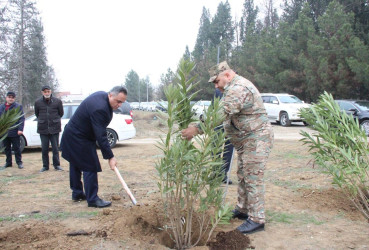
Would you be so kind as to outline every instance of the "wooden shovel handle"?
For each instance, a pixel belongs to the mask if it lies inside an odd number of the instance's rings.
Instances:
[[[123,187],[127,193],[131,200],[134,205],[138,204],[137,203],[136,199],[135,198],[128,187],[126,183],[122,177],[119,171],[115,165],[114,170]]]

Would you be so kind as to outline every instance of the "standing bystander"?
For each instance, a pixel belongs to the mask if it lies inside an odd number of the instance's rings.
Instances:
[[[41,98],[37,99],[34,106],[35,110],[35,114],[38,119],[37,131],[40,135],[42,151],[42,156],[43,166],[39,172],[43,172],[49,170],[49,145],[51,142],[53,157],[53,165],[55,170],[59,171],[63,171],[60,165],[59,151],[58,147],[59,139],[59,134],[61,131],[61,119],[64,113],[62,101],[57,98],[52,96],[52,92],[50,86],[43,86],[41,90],[42,96]]]
[[[9,130],[7,136],[3,141],[4,149],[6,156],[6,162],[4,168],[12,167],[12,148],[14,152],[15,159],[19,169],[23,169],[24,167],[22,161],[20,146],[20,137],[23,133],[24,123],[24,115],[22,105],[18,104],[15,100],[16,95],[14,91],[9,91],[6,96],[6,100],[5,104],[0,104],[0,115],[9,110],[19,107],[22,115],[17,122],[18,126],[14,128]]]

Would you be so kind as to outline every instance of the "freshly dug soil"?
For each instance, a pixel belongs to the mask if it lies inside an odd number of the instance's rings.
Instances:
[[[209,242],[208,245],[210,249],[211,250],[222,250],[226,249],[233,250],[241,250],[249,248],[255,248],[251,246],[250,247],[251,242],[248,236],[241,233],[240,231],[236,230],[231,230],[233,231],[224,232],[220,232],[216,235],[215,242]]]

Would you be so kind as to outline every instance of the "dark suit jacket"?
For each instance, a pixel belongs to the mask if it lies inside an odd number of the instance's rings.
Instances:
[[[114,157],[113,153],[109,145],[106,134],[106,129],[112,119],[113,114],[112,109],[109,103],[108,93],[100,91],[92,94],[83,101],[77,109],[65,128],[62,136],[61,143],[62,157],[79,168],[80,170],[90,172],[101,172],[101,167],[96,150],[96,141],[98,142],[104,159],[109,159]]]

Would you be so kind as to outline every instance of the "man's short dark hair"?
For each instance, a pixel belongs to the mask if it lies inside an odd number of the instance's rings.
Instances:
[[[114,87],[108,92],[114,95],[118,95],[119,93],[123,93],[123,94],[127,95],[127,89],[125,87],[121,86],[116,86]]]

